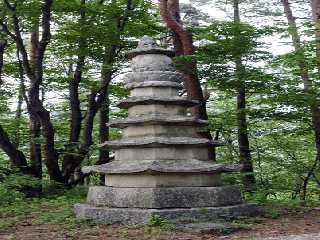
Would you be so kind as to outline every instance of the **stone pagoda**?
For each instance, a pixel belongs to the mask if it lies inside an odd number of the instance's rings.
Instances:
[[[100,220],[112,223],[139,224],[147,223],[154,216],[179,222],[184,221],[210,221],[222,217],[232,217],[256,214],[257,208],[253,205],[244,203],[238,186],[223,185],[220,180],[221,173],[239,170],[238,166],[219,164],[209,159],[208,148],[213,147],[215,143],[205,138],[201,138],[199,132],[207,125],[207,121],[201,120],[187,114],[187,109],[200,103],[180,97],[178,91],[182,89],[183,75],[177,72],[170,57],[174,55],[173,51],[160,48],[151,37],[143,37],[136,49],[129,52],[128,56],[132,59],[132,72],[125,76],[126,87],[130,90],[130,96],[119,103],[119,108],[128,109],[128,119],[113,121],[109,126],[122,129],[122,139],[105,143],[101,146],[115,151],[115,160],[106,164],[82,168],[84,173],[93,172],[105,175],[105,186],[93,186],[89,188],[86,204],[75,204],[75,211],[78,218]]]

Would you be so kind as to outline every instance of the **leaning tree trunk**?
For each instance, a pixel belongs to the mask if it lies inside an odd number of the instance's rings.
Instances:
[[[183,27],[180,19],[179,0],[159,0],[159,4],[160,14],[163,20],[167,26],[173,33],[173,41],[174,45],[177,55],[184,55],[190,57],[190,60],[186,61],[179,61],[180,69],[185,76],[184,86],[187,92],[188,99],[197,100],[201,103],[192,109],[194,116],[201,119],[208,120],[208,117],[206,109],[206,99],[204,97],[200,82],[198,77],[197,68],[197,62],[194,56],[195,52],[193,42],[193,38],[192,33]],[[209,158],[215,161],[216,159],[215,148],[212,146],[209,150]],[[201,136],[208,139],[213,140],[212,136],[210,132],[211,131],[201,132]]]
[[[0,124],[0,147],[8,156],[10,160],[11,165],[13,168],[17,168],[23,173],[29,173],[29,171],[27,161],[25,155],[20,151],[19,151],[15,145],[10,139],[7,133],[2,127]],[[0,39],[0,87],[3,83],[1,79],[4,60],[4,52],[7,45],[7,41],[2,39]]]
[[[0,147],[8,156],[10,160],[11,166],[14,168],[18,168],[22,173],[29,174],[29,170],[28,166],[27,161],[24,154],[16,148],[12,142],[10,140],[8,135],[4,130],[0,124]]]
[[[305,55],[304,49],[302,46],[300,37],[295,19],[292,12],[289,0],[281,0],[283,5],[285,14],[290,28],[289,33],[290,33],[295,51],[298,56],[298,66],[300,70],[300,75],[302,80],[304,91],[307,97],[310,101],[309,105],[310,109],[312,126],[314,133],[315,137],[316,157],[316,165],[320,162],[320,106],[319,102],[315,96],[315,90],[313,86],[312,80],[310,79],[307,62]],[[316,54],[319,74],[320,76],[320,34],[319,30],[320,18],[320,4],[318,0],[312,0],[311,4],[313,13],[313,16],[316,27],[315,35],[317,43],[316,46]],[[306,198],[303,195],[302,198]]]
[[[244,76],[245,68],[242,62],[242,58],[241,54],[236,53],[235,58],[235,75],[237,79],[237,118],[238,138],[238,142],[240,158],[240,163],[243,164],[242,173],[243,173],[242,180],[244,187],[248,190],[252,189],[255,182],[252,159],[251,157],[249,141],[248,132],[247,116],[246,109],[246,88]],[[233,0],[234,14],[234,24],[240,24],[240,19],[239,0]],[[236,30],[235,34],[235,38],[237,43],[241,41],[241,33]]]

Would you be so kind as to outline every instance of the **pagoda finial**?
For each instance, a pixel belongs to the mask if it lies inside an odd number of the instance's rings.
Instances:
[[[156,42],[152,37],[146,35],[142,37],[138,44],[137,50],[138,49],[148,49],[159,48],[158,44]]]
[[[173,57],[175,54],[173,50],[161,48],[152,37],[146,35],[142,37],[138,44],[137,48],[128,52],[127,54],[129,58],[133,58],[139,55],[150,54],[161,54],[166,55],[170,57]]]

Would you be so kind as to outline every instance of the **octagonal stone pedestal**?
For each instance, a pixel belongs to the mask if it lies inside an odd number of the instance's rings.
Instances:
[[[93,172],[105,175],[105,186],[91,186],[89,190],[86,204],[75,204],[75,211],[78,218],[99,220],[111,223],[138,224],[148,223],[153,216],[160,217],[178,222],[185,221],[209,221],[224,217],[232,217],[256,215],[259,210],[256,205],[243,203],[239,186],[222,185],[220,174],[240,170],[242,166],[218,164],[209,159],[208,148],[221,145],[220,143],[200,137],[199,131],[207,125],[206,121],[187,115],[187,108],[195,106],[200,102],[179,97],[179,92],[182,88],[183,75],[175,71],[170,56],[173,56],[173,52],[158,47],[153,40],[146,36],[140,41],[138,48],[128,53],[132,60],[132,73],[127,74],[125,78],[126,85],[130,90],[130,96],[119,103],[118,107],[128,109],[128,119],[112,121],[110,127],[122,128],[123,139],[105,142],[101,147],[115,150],[115,160],[109,163],[97,166],[89,166],[82,169],[86,173]]]

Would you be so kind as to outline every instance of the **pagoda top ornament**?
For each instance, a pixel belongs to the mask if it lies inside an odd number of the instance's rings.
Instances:
[[[166,49],[159,47],[159,46],[154,39],[149,36],[143,36],[139,42],[137,48],[132,50],[127,53],[127,56],[131,59],[139,55],[150,54],[161,54],[166,55],[170,57],[173,57],[175,54],[174,50]]]

